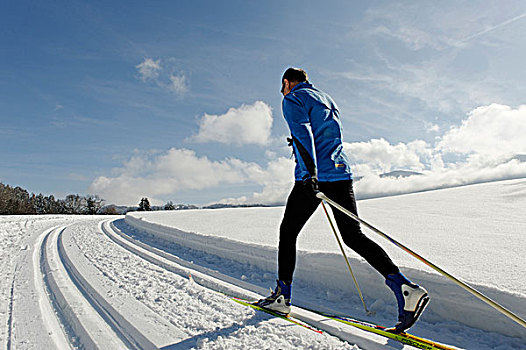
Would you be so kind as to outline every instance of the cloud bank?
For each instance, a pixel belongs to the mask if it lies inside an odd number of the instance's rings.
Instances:
[[[513,156],[526,153],[526,104],[515,109],[506,105],[493,104],[479,107],[470,112],[460,125],[451,127],[431,145],[419,139],[406,143],[391,144],[384,139],[373,139],[366,142],[345,143],[344,147],[353,162],[352,167],[354,174],[363,178],[355,183],[356,198],[369,198],[430,190],[489,181],[526,177],[526,162]],[[261,190],[238,197],[219,199],[215,202],[244,204],[251,203],[273,204],[285,202],[293,181],[294,160],[284,157],[274,156],[264,165],[227,157],[219,161],[213,161],[204,156],[198,156],[193,150],[172,148],[166,152],[136,154],[111,176],[101,176],[94,180],[90,188],[90,193],[97,193],[110,202],[133,205],[143,196],[149,197],[154,203],[162,204],[158,198],[176,194],[182,191],[212,189],[224,185],[253,185]],[[252,105],[244,105],[238,108],[233,108],[223,115],[204,115],[197,138],[202,142],[217,142],[239,144],[257,144],[264,145],[269,142],[272,117],[270,108],[262,102],[257,102]],[[379,174],[401,169],[416,171],[422,174],[403,178],[380,177]]]
[[[294,163],[290,159],[280,158],[270,161],[265,168],[255,163],[246,162],[233,158],[226,158],[220,161],[213,161],[204,156],[200,157],[193,150],[172,148],[166,152],[136,154],[120,168],[115,170],[115,176],[100,176],[93,181],[89,189],[91,193],[98,193],[108,202],[129,205],[136,205],[141,197],[148,197],[153,204],[157,205],[164,204],[160,197],[168,195],[174,195],[182,191],[193,190],[204,190],[228,184],[240,184],[249,183],[262,185],[264,189],[261,195],[254,195],[264,203],[276,203],[281,201],[284,186],[288,186]]]
[[[440,151],[464,154],[476,154],[494,157],[505,156],[509,156],[520,153],[526,153],[526,105],[519,106],[516,110],[504,105],[493,104],[491,105],[477,108],[468,114],[468,118],[464,120],[460,126],[451,128],[442,138],[437,146]]]
[[[355,169],[365,178],[356,183],[357,198],[368,198],[436,189],[482,182],[526,177],[526,163],[514,157],[520,154],[526,154],[526,106],[522,105],[515,109],[504,105],[493,104],[479,107],[469,113],[459,126],[452,127],[432,145],[420,140],[405,144],[391,145],[383,139],[370,141],[365,143],[346,144],[345,148],[356,161]],[[378,174],[396,169],[420,171],[423,175],[404,178],[380,178]]]

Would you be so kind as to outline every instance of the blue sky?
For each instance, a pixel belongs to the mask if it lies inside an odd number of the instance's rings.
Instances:
[[[244,202],[283,202],[292,182],[291,162],[285,140],[288,131],[281,114],[280,77],[288,66],[305,67],[313,83],[333,96],[341,111],[346,146],[356,174],[368,178],[355,189],[365,197],[513,177],[526,176],[525,164],[511,159],[515,154],[525,154],[526,94],[524,59],[526,52],[526,4],[522,1],[330,1],[326,2],[174,1],[3,1],[0,11],[0,182],[62,197],[69,193],[98,193],[109,202],[134,205],[145,195],[158,205],[170,200],[177,203]],[[376,174],[397,169],[414,170],[425,174],[420,179],[380,180]]]

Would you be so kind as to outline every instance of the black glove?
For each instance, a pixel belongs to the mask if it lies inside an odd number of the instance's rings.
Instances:
[[[304,188],[309,195],[314,197],[315,199],[316,197],[316,195],[319,191],[318,185],[318,181],[316,177],[310,177],[312,178],[307,178],[303,180],[303,184]]]

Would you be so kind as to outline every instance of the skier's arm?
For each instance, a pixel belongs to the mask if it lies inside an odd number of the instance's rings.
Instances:
[[[294,151],[299,165],[302,172],[308,173],[303,180],[310,177],[310,178],[317,179],[317,169],[315,147],[311,126],[310,119],[308,114],[301,102],[296,96],[286,96],[283,101],[283,113],[292,135]]]

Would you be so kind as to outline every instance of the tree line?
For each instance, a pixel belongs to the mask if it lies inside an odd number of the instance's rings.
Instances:
[[[171,201],[169,201],[163,206],[154,206],[150,205],[149,199],[145,197],[143,197],[140,201],[136,210],[139,211],[159,211],[166,210],[164,211],[173,210],[181,210],[196,209],[200,209],[197,206],[188,204],[175,204]]]
[[[140,201],[137,207],[120,207],[113,205],[103,206],[104,200],[97,195],[88,195],[82,196],[78,194],[69,194],[63,199],[57,199],[52,195],[46,196],[39,194],[30,193],[26,190],[20,187],[14,187],[0,183],[0,215],[48,214],[86,214],[90,215],[97,214],[119,215],[131,211],[185,210],[190,209],[212,209],[225,208],[248,207],[263,207],[267,205],[255,204],[246,205],[218,204],[214,204],[200,207],[188,204],[175,204],[170,200],[163,206],[154,206],[150,205],[149,199],[144,196]]]
[[[54,195],[45,196],[41,193],[37,195],[33,193],[29,194],[28,191],[20,187],[14,187],[0,183],[0,215],[40,214],[114,214],[112,213],[107,213],[102,210],[103,200],[97,195],[90,195],[82,196],[78,194],[72,194],[68,195],[63,199],[55,199]]]

